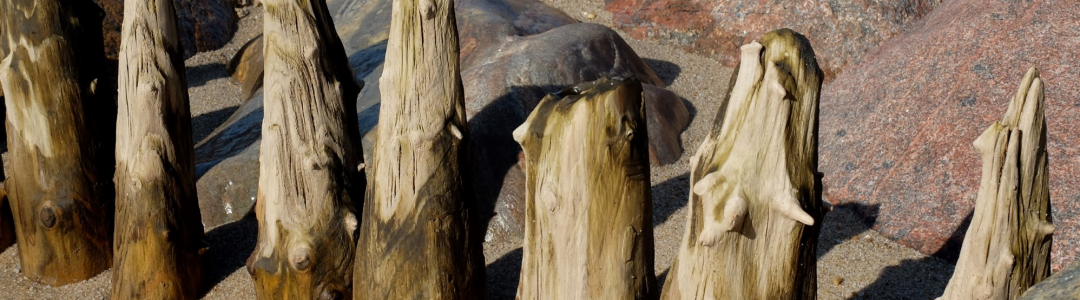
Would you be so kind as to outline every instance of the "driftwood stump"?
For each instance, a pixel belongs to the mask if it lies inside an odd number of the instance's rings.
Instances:
[[[368,187],[356,255],[354,299],[482,299],[485,294],[485,273],[481,239],[483,232],[471,224],[477,216],[470,215],[466,201],[469,184],[462,171],[466,167],[468,132],[460,73],[458,40],[453,0],[401,0],[393,2],[391,24],[384,71],[380,79],[381,105],[372,163],[368,167],[374,181]]]
[[[822,217],[821,188],[817,154],[817,112],[822,75],[809,42],[801,35],[786,28],[765,34],[760,44],[756,42],[743,46],[740,65],[713,128],[692,159],[690,205],[684,238],[663,290],[662,299],[816,299],[816,245]]]
[[[90,1],[8,0],[0,3],[0,47],[6,55],[0,64],[0,81],[5,92],[7,112],[7,134],[12,176],[7,179],[6,184],[16,228],[22,272],[31,280],[50,285],[61,285],[87,279],[108,268],[112,261],[113,206],[112,171],[112,136],[116,133],[98,129],[116,121],[94,112],[97,107],[109,107],[113,96],[107,87],[113,79],[99,74],[106,68],[99,21],[92,18],[101,10]]]
[[[981,155],[983,164],[982,178],[970,227],[965,237],[954,273],[941,299],[1017,299],[1029,288],[1050,275],[1050,258],[1051,236],[1055,226],[1051,225],[1048,180],[1043,85],[1035,68],[1031,68],[1025,76],[1002,121],[993,123],[973,144]]]
[[[246,262],[260,299],[343,299],[351,295],[353,258],[357,225],[356,206],[361,205],[365,181],[362,171],[362,153],[355,103],[360,87],[354,77],[324,0],[265,0],[264,5],[265,101],[260,158],[260,172],[256,213],[259,225],[259,238],[255,249]]]
[[[115,260],[113,270],[111,299],[191,299],[198,296],[202,265],[202,252],[206,250],[195,185],[190,112],[184,64],[178,37],[173,0],[144,0],[140,1],[126,1],[119,54],[119,88],[116,153],[117,170],[114,179],[116,186],[116,217],[114,241]]]
[[[652,206],[647,128],[640,80],[632,78],[625,80],[603,79],[569,88],[559,94],[547,96],[513,135],[522,146],[526,161],[526,223],[521,276],[517,292],[517,299],[654,299],[658,296],[653,267]]]

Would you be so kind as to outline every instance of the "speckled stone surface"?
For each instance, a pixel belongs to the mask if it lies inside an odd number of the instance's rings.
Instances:
[[[1021,300],[1042,300],[1046,299],[1065,300],[1080,300],[1080,264],[1076,264],[1064,270],[1057,272],[1050,277],[1035,285],[1020,297]]]
[[[237,28],[238,17],[232,0],[175,0],[178,28],[185,57],[189,57],[200,51],[205,51],[218,48],[228,43]],[[123,22],[123,0],[93,0],[103,9],[103,33],[105,40],[106,55],[110,58],[115,59],[119,48],[121,27]]]
[[[1038,66],[1045,88],[1051,199],[1055,231],[1052,254],[1054,271],[1076,261],[1080,242],[1080,171],[1080,33],[1080,6],[1074,1],[1002,1],[956,0],[944,2],[905,33],[892,38],[823,88],[820,111],[821,169],[825,174],[826,198],[833,203],[856,203],[869,208],[861,216],[883,234],[924,253],[953,259],[958,251],[971,216],[981,174],[981,162],[971,142],[986,128],[1002,117],[1027,68]]]
[[[725,65],[732,66],[737,62],[738,48],[770,31],[786,27],[804,34],[811,42],[828,81],[848,65],[857,62],[860,57],[900,31],[907,25],[928,13],[941,0],[832,0],[828,1],[808,0],[784,1],[750,0],[712,1],[680,0],[606,0],[606,10],[613,12],[613,24],[637,39],[658,39],[680,46],[689,51],[712,56]]]

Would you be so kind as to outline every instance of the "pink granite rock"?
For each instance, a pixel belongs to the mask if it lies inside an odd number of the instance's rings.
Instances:
[[[678,0],[607,0],[606,9],[614,13],[613,24],[637,39],[658,39],[680,46],[689,51],[716,57],[723,64],[733,67],[737,60],[738,48],[769,31],[787,27],[803,34],[812,42],[827,81],[849,64],[857,62],[862,55],[902,30],[905,26],[929,12],[941,0],[836,0],[824,1],[806,0],[784,1],[750,0],[712,1]]]
[[[862,215],[880,232],[924,253],[953,258],[957,253],[974,205],[981,174],[980,158],[971,143],[989,124],[1001,119],[1026,70],[1033,65],[1040,70],[1045,89],[1052,210],[1057,231],[1053,234],[1052,267],[1056,271],[1076,260],[1080,242],[1080,162],[1080,40],[1080,6],[1074,1],[1003,1],[957,0],[944,2],[906,32],[889,40],[823,88],[820,111],[821,169],[825,174],[826,198],[837,204],[856,204],[871,213]]]

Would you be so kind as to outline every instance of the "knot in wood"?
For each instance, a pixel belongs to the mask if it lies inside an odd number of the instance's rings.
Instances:
[[[39,212],[39,219],[43,227],[50,229],[54,228],[57,223],[57,212],[58,208],[50,201],[43,204]]]
[[[326,288],[320,295],[319,299],[322,300],[338,300],[343,299],[343,295],[342,292],[334,289]]]
[[[435,8],[436,10],[435,3],[431,0],[421,0],[419,4],[419,11],[421,15],[424,20],[430,20],[434,18],[435,14]]]
[[[297,246],[292,249],[289,254],[289,260],[292,265],[296,270],[303,271],[307,270],[311,265],[310,252],[310,248],[306,246]]]

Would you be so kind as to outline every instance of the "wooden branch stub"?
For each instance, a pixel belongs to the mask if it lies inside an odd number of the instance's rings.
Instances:
[[[265,103],[260,154],[260,172],[256,211],[259,227],[258,243],[247,261],[247,268],[253,279],[257,296],[261,299],[346,299],[352,294],[352,266],[357,225],[356,209],[361,203],[366,180],[357,167],[362,161],[361,137],[357,126],[355,101],[360,88],[353,76],[324,0],[264,0]]]
[[[99,7],[88,1],[24,0],[0,1],[0,53],[6,54],[0,65],[0,82],[5,93],[8,144],[12,174],[5,183],[15,222],[22,273],[31,280],[48,285],[61,285],[88,279],[108,268],[112,261],[112,244],[114,205],[112,183],[112,132],[100,132],[96,129],[114,121],[94,112],[97,108],[110,106],[109,78],[102,74],[106,70],[99,26],[93,22]]]
[[[820,178],[817,167],[817,112],[822,75],[809,42],[801,35],[787,28],[765,34],[760,44],[756,42],[743,46],[741,61],[711,132],[692,158],[690,208],[685,233],[677,259],[671,268],[661,299],[816,299],[816,245],[823,213]]]
[[[467,204],[470,184],[462,171],[466,167],[468,132],[460,73],[457,32],[453,0],[401,0],[393,2],[391,23],[384,68],[380,81],[381,105],[372,162],[365,166],[374,181],[368,186],[356,254],[354,299],[482,299],[486,293],[482,244],[483,229],[474,226],[477,216],[470,213]]]
[[[955,271],[941,299],[1017,299],[1029,288],[1050,275],[1050,255],[1051,237],[1054,227],[1051,223],[1048,181],[1043,85],[1035,68],[1031,68],[1025,76],[1002,121],[994,123],[975,140],[974,145],[981,155],[983,164],[982,178],[970,227],[965,237]]]
[[[116,222],[114,238],[115,255],[111,299],[190,299],[198,296],[202,270],[202,254],[206,249],[195,184],[193,146],[187,84],[177,30],[173,0],[125,1],[119,61],[119,88],[116,153],[117,169],[114,179],[116,186]]]
[[[623,80],[604,79],[571,87],[559,94],[546,96],[521,127],[514,131],[514,138],[522,145],[526,162],[526,223],[521,277],[517,293],[517,299],[656,299],[658,293],[653,267],[652,205],[647,124],[640,80],[634,78]]]

